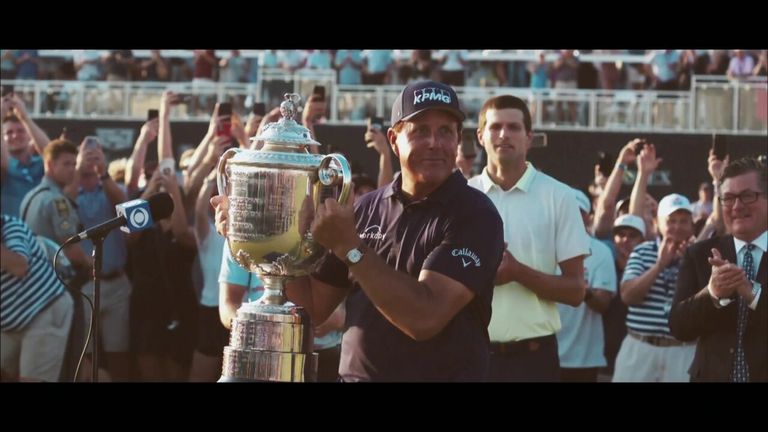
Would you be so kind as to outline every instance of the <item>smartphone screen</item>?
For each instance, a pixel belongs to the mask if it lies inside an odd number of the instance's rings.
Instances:
[[[462,156],[465,158],[468,158],[477,157],[476,146],[474,139],[470,140],[466,139],[462,139],[460,148]]]
[[[180,104],[185,104],[189,103],[191,98],[190,95],[182,94],[176,94],[175,99],[171,103],[175,105]]]
[[[218,114],[220,117],[227,116],[231,116],[232,112],[232,107],[231,103],[226,102],[222,102],[221,104],[220,102]]]
[[[727,136],[721,135],[713,134],[712,145],[712,149],[714,154],[717,159],[721,161],[725,159],[728,153]]]
[[[100,145],[100,141],[98,137],[96,136],[86,136],[84,139],[84,148],[87,149],[91,149],[98,148]]]
[[[232,107],[231,103],[224,102],[219,104],[218,119],[218,125],[216,133],[217,136],[231,136],[231,121]]]
[[[264,103],[253,103],[252,110],[253,115],[263,116],[266,114],[266,110],[265,105]]]
[[[371,117],[370,119],[369,117],[368,125],[369,129],[376,130],[382,132],[384,131],[384,122],[383,118],[379,117]]]
[[[230,136],[231,134],[231,121],[228,119],[220,119],[216,132],[217,137],[218,136]]]
[[[316,101],[317,100],[324,101],[326,96],[325,87],[320,85],[316,85],[313,89],[313,95]]]
[[[159,117],[159,110],[155,109],[149,109],[147,113],[147,121],[155,119]]]

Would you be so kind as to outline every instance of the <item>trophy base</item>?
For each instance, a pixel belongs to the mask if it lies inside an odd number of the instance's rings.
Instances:
[[[301,382],[316,381],[316,374],[318,357],[316,353],[305,354],[301,353],[286,353],[250,350],[234,349],[230,347],[225,347],[224,354],[224,367],[219,382]]]
[[[222,374],[220,382],[241,381],[298,382],[315,381],[317,373],[317,354],[313,353],[312,327],[309,316],[305,309],[289,302],[285,303],[282,286],[284,278],[268,276],[263,278],[265,283],[265,293],[259,301],[242,304],[232,322],[229,345],[224,348]]]

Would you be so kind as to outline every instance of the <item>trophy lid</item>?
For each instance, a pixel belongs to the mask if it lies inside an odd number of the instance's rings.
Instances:
[[[255,141],[263,141],[267,144],[273,144],[293,146],[306,145],[319,145],[321,144],[313,139],[309,130],[295,121],[294,117],[297,113],[297,107],[301,97],[297,94],[287,93],[284,95],[285,99],[280,106],[280,112],[283,117],[279,121],[266,124],[259,135],[252,138]]]

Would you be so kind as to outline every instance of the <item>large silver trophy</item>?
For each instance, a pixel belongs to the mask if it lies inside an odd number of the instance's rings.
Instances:
[[[308,153],[308,146],[320,145],[311,136],[309,130],[294,121],[299,100],[298,94],[287,94],[279,109],[283,117],[277,122],[267,124],[254,140],[265,142],[260,150],[229,149],[223,154],[217,167],[219,192],[229,197],[227,241],[233,258],[248,271],[257,273],[264,283],[265,291],[260,300],[242,304],[232,322],[230,342],[224,349],[221,382],[238,381],[275,381],[298,382],[316,380],[317,354],[313,353],[312,325],[305,309],[288,302],[284,294],[284,283],[292,278],[309,274],[325,251],[313,241],[309,228],[316,207],[325,190],[340,185],[339,203],[347,202],[351,180],[351,172],[347,160],[340,154],[321,155]]]

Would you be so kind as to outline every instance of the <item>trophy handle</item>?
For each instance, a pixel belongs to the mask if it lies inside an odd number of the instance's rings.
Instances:
[[[318,168],[318,177],[320,182],[326,186],[331,186],[338,183],[340,179],[342,183],[342,189],[338,199],[339,204],[345,204],[349,196],[349,192],[351,184],[351,168],[346,158],[342,155],[338,153],[333,153],[323,157]],[[332,161],[335,161],[340,168],[330,166]]]
[[[217,179],[218,193],[224,195],[228,196],[228,191],[226,188],[228,181],[226,173],[226,161],[234,156],[242,150],[239,148],[230,148],[222,154],[218,163],[217,168]]]

